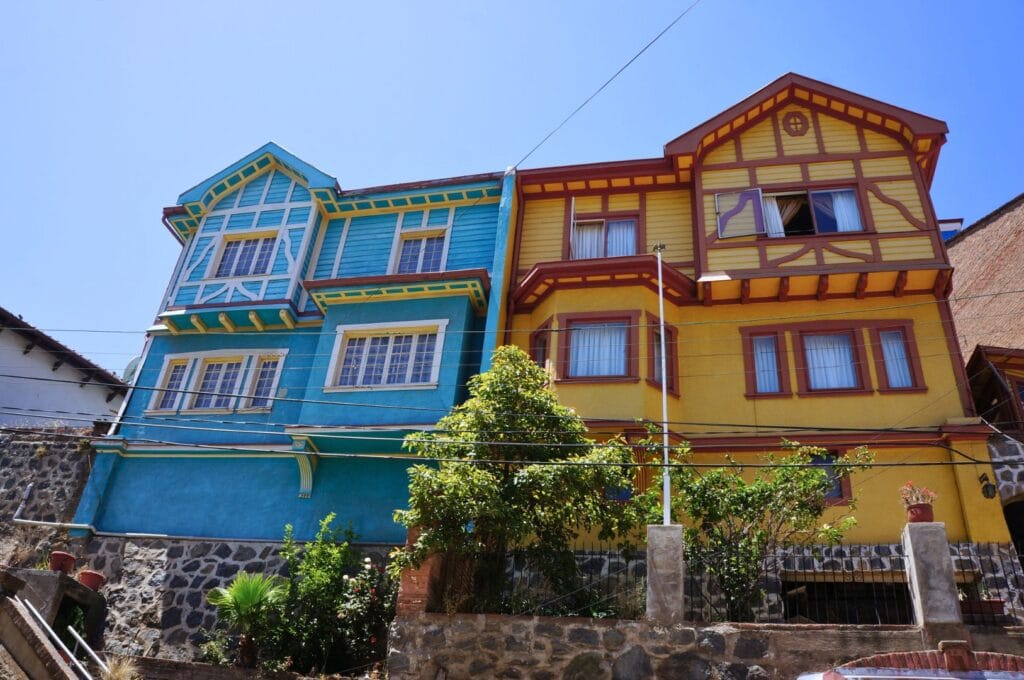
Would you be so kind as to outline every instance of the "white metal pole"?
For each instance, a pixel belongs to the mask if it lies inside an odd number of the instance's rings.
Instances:
[[[657,257],[659,305],[661,382],[662,402],[663,456],[663,525],[671,525],[670,485],[669,468],[669,440],[667,398],[667,386],[668,382],[665,323],[664,296],[662,268],[662,252],[665,248],[664,243],[659,243],[654,247]]]

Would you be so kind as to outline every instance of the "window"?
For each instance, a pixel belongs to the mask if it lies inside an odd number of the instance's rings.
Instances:
[[[198,391],[193,400],[192,408],[198,409],[213,408],[221,409],[230,407],[233,401],[235,391],[241,371],[242,361],[238,360],[209,360],[204,363],[201,370]]]
[[[550,333],[551,319],[549,319],[530,335],[530,356],[541,368],[546,368],[548,360],[550,357]]]
[[[248,404],[248,408],[268,408],[271,404],[272,394],[279,371],[280,357],[260,357],[255,374],[255,379]]]
[[[443,333],[447,320],[404,326],[388,326],[377,324],[366,326],[338,326],[339,334],[326,388],[343,389],[368,388],[389,389],[436,385],[440,363],[440,349],[443,345]]]
[[[558,336],[559,366],[558,375],[561,380],[599,381],[612,380],[638,380],[638,364],[639,312],[602,313],[591,313],[558,315],[559,332]]]
[[[890,388],[908,388],[913,387],[913,378],[911,372],[906,345],[903,332],[899,330],[881,331],[879,337],[884,360],[887,381]]]
[[[853,389],[861,387],[858,368],[854,355],[854,339],[852,333],[837,333],[833,334],[811,334],[803,336],[803,342],[806,364],[808,387],[812,390],[841,389]]]
[[[570,239],[570,259],[585,259],[636,255],[637,248],[637,219],[610,219],[578,221],[573,224]]]
[[[445,242],[445,234],[441,234],[418,237],[403,237],[400,242],[401,247],[395,272],[399,274],[441,271]]]
[[[662,382],[662,364],[660,319],[652,315],[647,315],[648,342],[647,349],[649,382],[653,385],[660,387]],[[678,396],[678,369],[676,343],[677,331],[672,325],[665,325],[666,369],[668,374],[667,391]]]
[[[199,409],[271,409],[274,396],[287,350],[248,350],[242,354],[221,351],[205,352],[189,355],[168,355],[159,384],[161,389],[155,393],[149,409],[163,411]],[[190,395],[187,399],[180,397],[184,394]]]
[[[155,408],[162,410],[169,410],[174,409],[178,402],[188,365],[187,361],[179,360],[170,363],[165,372],[165,377],[161,388],[165,391],[160,392]]]
[[[815,466],[824,470],[830,483],[829,489],[826,493],[825,498],[826,502],[833,502],[844,498],[843,480],[842,476],[837,474],[834,465],[834,461],[836,454],[830,453],[826,455],[813,455],[810,462]]]
[[[755,391],[760,394],[775,393],[781,392],[781,386],[778,355],[777,336],[773,335],[756,336],[752,339],[755,370]]]
[[[260,238],[232,239],[225,242],[222,254],[214,276],[218,278],[260,275],[268,273],[271,263],[277,236]]]
[[[792,191],[763,194],[760,189],[724,193],[715,195],[719,239],[759,234],[774,238],[808,236],[833,233],[860,232],[863,228],[855,190],[845,189],[802,191]]]

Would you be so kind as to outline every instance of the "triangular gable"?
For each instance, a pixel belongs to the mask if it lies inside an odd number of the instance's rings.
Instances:
[[[944,122],[793,73],[789,73],[779,78],[757,92],[702,124],[667,143],[664,148],[665,155],[676,157],[675,165],[683,181],[689,181],[693,166],[707,151],[760,122],[773,112],[790,103],[817,108],[830,114],[904,139],[914,151],[916,160],[929,184],[933,175],[939,148],[944,142],[948,128]]]
[[[310,165],[272,142],[270,142],[181,194],[178,199],[178,205],[164,210],[165,222],[169,224],[175,236],[181,241],[196,229],[203,215],[221,205],[232,197],[236,197],[255,182],[273,181],[271,175],[287,174],[293,177],[298,184],[304,187],[303,191],[315,192],[320,196],[334,197],[340,191],[336,179]]]

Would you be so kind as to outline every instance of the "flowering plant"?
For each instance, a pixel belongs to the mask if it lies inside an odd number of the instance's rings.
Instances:
[[[899,491],[902,503],[908,508],[913,505],[925,504],[930,505],[937,499],[937,494],[926,487],[919,487],[914,485],[912,481],[909,481],[898,489]]]

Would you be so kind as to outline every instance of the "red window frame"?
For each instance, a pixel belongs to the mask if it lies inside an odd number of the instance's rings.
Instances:
[[[639,380],[638,366],[639,326],[640,312],[636,310],[578,313],[569,313],[556,315],[559,337],[558,346],[557,381],[567,383],[588,383],[635,382]],[[592,376],[570,376],[569,371],[571,352],[572,324],[601,323],[626,323],[626,354],[625,361],[626,375]]]
[[[530,334],[529,341],[529,353],[531,358],[541,367],[545,367],[548,360],[551,359],[551,329],[553,317],[549,316],[539,327]],[[543,349],[543,356],[539,358],[538,354]]]
[[[825,505],[829,507],[850,505],[853,499],[852,492],[852,483],[849,474],[844,474],[838,477],[840,488],[840,498],[825,499]],[[827,454],[837,459],[845,456],[847,452],[845,449],[841,450],[837,449],[828,449]]]
[[[923,392],[927,389],[924,385],[924,378],[912,325],[908,323],[901,323],[874,326],[869,329],[871,340],[871,346],[875,367],[875,371],[878,381],[878,391],[882,393],[889,392]],[[893,387],[889,385],[888,376],[880,334],[887,331],[900,331],[903,335],[903,340],[910,371],[912,383],[911,387]]]
[[[562,259],[568,261],[575,261],[571,253],[571,242],[573,226],[576,222],[619,220],[632,219],[636,222],[635,235],[636,239],[635,254],[640,255],[645,252],[646,234],[645,216],[646,210],[646,196],[645,192],[639,192],[639,206],[637,210],[609,210],[609,194],[600,194],[601,206],[601,211],[579,212],[573,214],[571,197],[565,197],[564,206],[562,252]],[[604,230],[605,245],[604,252],[607,253],[607,229]],[[595,259],[607,259],[607,256]]]
[[[811,330],[800,330],[796,332],[795,364],[797,369],[798,393],[802,396],[861,394],[872,392],[872,387],[863,337],[863,327],[853,326],[845,324],[839,327],[821,327],[823,324]],[[831,335],[840,335],[845,334],[850,335],[855,372],[858,382],[857,386],[849,388],[837,388],[811,389],[807,364],[805,338],[810,336]]]
[[[666,323],[665,328],[666,370],[668,379],[667,384],[667,392],[677,397],[679,396],[679,374],[677,341],[678,333],[675,327]],[[646,333],[647,361],[647,383],[660,389],[661,383],[656,377],[657,368],[656,363],[656,352],[660,350],[659,343],[655,341],[656,334],[660,333],[660,318],[647,312],[646,317],[647,324]]]
[[[743,346],[746,391],[744,395],[748,398],[775,398],[792,396],[792,391],[790,379],[788,354],[785,333],[782,329],[768,330],[754,328],[740,328]],[[756,363],[754,353],[753,340],[757,337],[774,337],[776,345],[776,360],[780,390],[776,392],[761,392],[757,391],[756,372]]]

